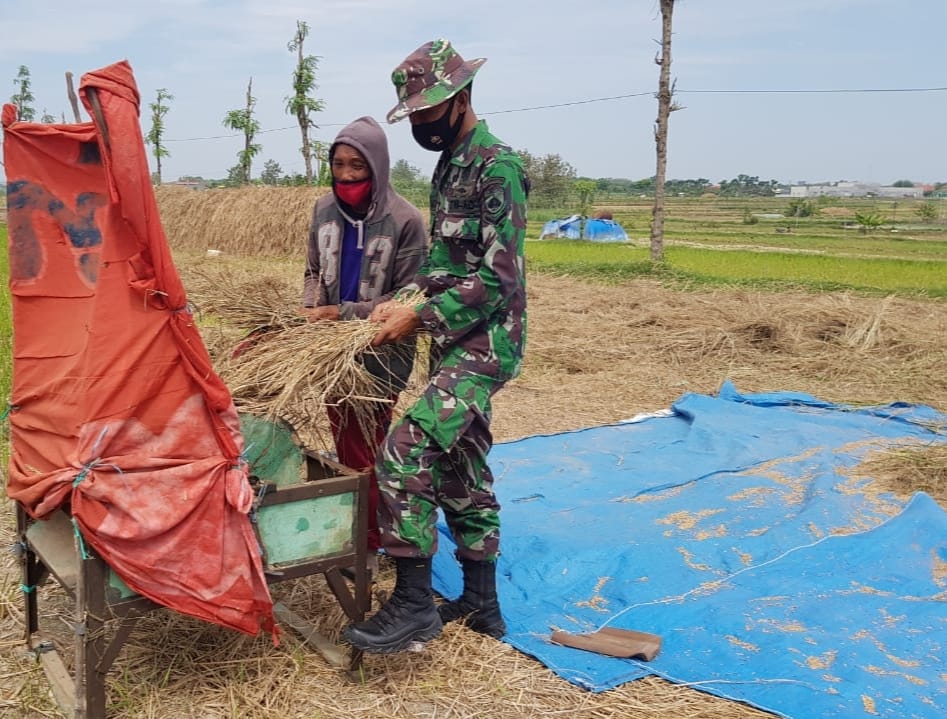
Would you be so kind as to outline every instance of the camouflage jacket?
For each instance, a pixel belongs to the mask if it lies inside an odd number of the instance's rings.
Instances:
[[[422,325],[432,336],[432,363],[505,381],[519,375],[526,337],[526,299],[524,245],[526,226],[528,182],[520,157],[490,133],[485,122],[480,120],[452,153],[443,152],[433,175],[431,197],[431,242],[429,255],[413,284],[427,293],[429,299],[417,308]]]

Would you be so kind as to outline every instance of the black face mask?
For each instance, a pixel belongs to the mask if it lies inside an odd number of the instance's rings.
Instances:
[[[432,151],[443,151],[449,149],[457,137],[462,125],[465,112],[460,113],[455,123],[451,125],[450,118],[457,95],[450,99],[447,109],[441,117],[433,121],[412,125],[412,133],[415,140],[422,148]]]

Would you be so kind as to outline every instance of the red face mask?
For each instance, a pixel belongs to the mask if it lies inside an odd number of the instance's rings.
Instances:
[[[369,177],[368,179],[357,181],[334,181],[334,189],[338,198],[351,207],[357,208],[367,201],[371,194],[372,188],[372,181]]]

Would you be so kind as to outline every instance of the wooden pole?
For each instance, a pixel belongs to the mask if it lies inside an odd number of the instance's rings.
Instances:
[[[93,118],[97,124],[97,128],[102,137],[103,143],[107,151],[110,151],[110,139],[108,127],[103,114],[97,91],[97,89],[89,87],[86,91],[89,102],[91,107]]]
[[[654,61],[660,66],[659,89],[657,94],[658,102],[658,115],[654,131],[657,158],[656,167],[655,192],[650,242],[651,261],[662,262],[664,257],[665,181],[666,177],[668,121],[670,113],[676,109],[672,104],[673,89],[670,82],[672,19],[674,0],[661,0],[662,30],[661,55]]]
[[[65,75],[67,87],[67,92],[74,116],[76,124],[81,123],[78,101],[73,82],[73,74],[70,72],[66,72]]]

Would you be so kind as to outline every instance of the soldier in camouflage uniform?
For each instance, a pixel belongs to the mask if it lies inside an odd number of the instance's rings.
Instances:
[[[362,650],[380,653],[400,651],[415,641],[425,641],[439,635],[443,622],[465,618],[472,629],[498,638],[506,632],[496,595],[495,569],[499,548],[499,510],[486,457],[492,445],[490,426],[492,395],[519,373],[527,330],[524,245],[528,183],[520,157],[490,133],[485,122],[478,120],[471,106],[471,81],[485,59],[467,62],[443,39],[420,46],[392,74],[400,103],[387,115],[390,123],[410,116],[413,136],[425,148],[442,152],[432,179],[430,255],[413,282],[398,294],[423,289],[427,300],[413,307],[391,302],[377,306],[371,317],[382,324],[373,344],[391,343],[422,329],[431,336],[431,380],[422,396],[390,431],[375,464],[381,497],[380,520],[383,548],[396,559],[397,581],[392,597],[371,619],[346,628],[345,639]],[[441,507],[456,542],[464,577],[464,592],[457,600],[435,607],[431,585],[431,558],[437,549],[436,508]]]

